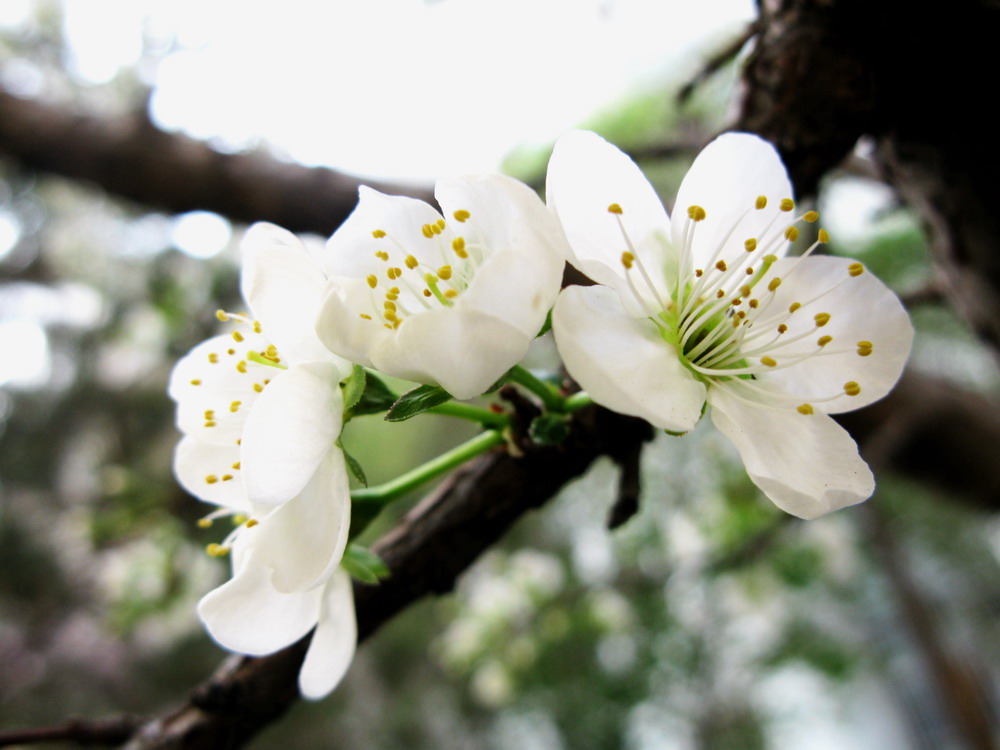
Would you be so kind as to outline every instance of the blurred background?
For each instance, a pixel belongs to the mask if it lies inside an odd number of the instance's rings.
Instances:
[[[215,309],[239,310],[237,244],[247,221],[284,216],[260,175],[291,181],[323,166],[423,196],[437,175],[502,169],[540,187],[553,139],[570,127],[593,128],[636,156],[668,202],[698,148],[733,120],[747,28],[758,12],[751,0],[692,3],[627,0],[411,0],[251,3],[223,0],[5,0],[0,6],[0,673],[0,729],[58,724],[70,716],[152,715],[181,700],[224,656],[199,629],[193,605],[228,574],[228,564],[203,553],[214,535],[195,526],[206,509],[175,486],[170,467],[176,434],[165,384],[173,361],[215,330]],[[619,470],[602,461],[541,512],[528,516],[465,575],[456,594],[413,607],[368,641],[333,698],[297,707],[250,745],[261,750],[290,747],[479,749],[782,750],[995,748],[1000,645],[1000,531],[995,502],[969,502],[968,477],[928,483],[919,471],[877,471],[879,489],[871,502],[807,524],[780,514],[753,488],[728,443],[704,424],[684,439],[659,436],[644,455],[640,513],[614,533],[605,528]],[[993,417],[1000,384],[995,355],[939,291],[939,275],[919,219],[871,167],[872,144],[861,141],[848,161],[819,181],[816,202],[837,252],[862,260],[910,304],[917,336],[911,368]],[[345,441],[374,482],[383,481],[469,436],[467,430],[440,417],[389,426],[369,417],[352,424]],[[145,137],[205,161],[205,184],[168,184],[143,161],[114,160]],[[62,121],[82,137],[32,152],[25,136]],[[318,244],[337,225],[333,211],[325,218],[286,222]],[[718,67],[681,102],[676,94],[727,47]],[[232,184],[247,193],[242,210],[227,210]],[[204,186],[234,168],[233,182]]]

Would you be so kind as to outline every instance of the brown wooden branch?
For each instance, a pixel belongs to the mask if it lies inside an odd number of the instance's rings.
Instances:
[[[355,585],[360,640],[365,639],[409,604],[426,595],[451,591],[458,575],[527,511],[539,506],[553,496],[564,483],[581,474],[598,455],[620,451],[624,444],[637,445],[650,437],[651,429],[643,422],[591,407],[575,415],[570,440],[558,448],[531,451],[516,459],[501,450],[484,456],[460,471],[410,513],[373,548],[392,570],[392,576],[378,586]],[[212,678],[195,691],[186,704],[168,716],[148,723],[125,745],[126,750],[215,750],[240,747],[262,728],[280,716],[298,698],[296,676],[307,645],[307,639],[269,658],[231,658]]]
[[[23,166],[93,183],[120,197],[166,211],[178,213],[194,210],[214,211],[238,222],[270,221],[297,232],[329,234],[354,210],[359,185],[366,184],[385,192],[409,195],[427,200],[432,199],[428,188],[365,180],[324,168],[309,168],[276,160],[260,152],[226,155],[197,140],[157,129],[143,112],[112,118],[70,111],[38,101],[18,98],[0,89],[0,151]]]
[[[0,747],[58,742],[71,742],[81,745],[115,745],[128,740],[140,725],[139,719],[123,716],[94,720],[71,719],[57,726],[26,729],[0,731]]]

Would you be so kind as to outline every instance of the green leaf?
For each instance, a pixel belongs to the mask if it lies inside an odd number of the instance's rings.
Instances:
[[[569,434],[569,422],[567,418],[561,415],[547,413],[535,418],[530,424],[528,432],[529,436],[534,443],[541,446],[549,446],[561,444]]]
[[[366,475],[360,463],[343,447],[342,443],[338,440],[337,444],[342,450],[346,464],[351,473],[360,484],[364,487],[368,486]]]
[[[341,565],[351,576],[365,583],[372,584],[378,584],[381,580],[389,577],[391,573],[384,561],[368,549],[355,544],[350,544],[345,552]]]
[[[352,371],[351,375],[341,386],[343,390],[344,410],[346,412],[354,407],[360,400],[366,389],[366,373],[364,368],[359,365],[354,365]]]
[[[391,407],[386,414],[385,419],[391,422],[404,421],[427,411],[452,399],[452,395],[439,386],[422,385],[403,394]]]
[[[547,312],[546,318],[540,331],[536,335],[536,339],[544,335],[551,330],[552,326],[552,308]]]
[[[351,417],[384,412],[391,408],[398,398],[397,394],[392,391],[384,382],[371,371],[366,371],[365,387],[351,411]]]

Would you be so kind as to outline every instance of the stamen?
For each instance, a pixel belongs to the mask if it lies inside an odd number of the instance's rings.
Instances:
[[[378,239],[385,238],[386,234],[383,230],[379,229],[374,229],[372,233],[373,238]]]
[[[861,262],[857,262],[849,265],[848,269],[850,276],[855,277],[859,276],[865,271],[864,266]]]
[[[623,211],[622,207],[617,203],[613,203],[608,206],[608,212],[613,214],[622,215]]]
[[[844,384],[844,390],[845,394],[852,397],[860,394],[861,390],[860,385],[854,381],[850,381]]]
[[[467,210],[461,209],[456,211],[455,211],[453,215],[456,220],[461,223],[466,221],[471,215]]]
[[[813,407],[809,403],[805,403],[797,406],[797,411],[801,414],[806,415],[810,415],[814,413]]]
[[[795,209],[795,201],[789,198],[786,198],[781,200],[779,207],[782,212],[789,212]]]

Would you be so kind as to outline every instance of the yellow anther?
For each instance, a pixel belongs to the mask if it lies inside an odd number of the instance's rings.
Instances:
[[[780,324],[777,328],[777,332],[780,334],[787,332],[788,328],[789,327],[785,324]]]
[[[470,213],[463,209],[454,212],[453,216],[456,220],[460,222],[464,222],[470,218]]]
[[[859,341],[857,345],[857,354],[860,356],[867,356],[871,355],[873,350],[873,344],[869,341]]]
[[[763,195],[759,195],[756,199],[755,204],[756,209],[760,210],[766,207],[767,203],[767,197]]]
[[[717,298],[721,299],[726,296],[724,290],[721,289],[717,291],[716,296]]]
[[[822,244],[826,244],[830,242],[830,238],[829,234],[826,230],[821,228],[818,232],[818,242]]]
[[[435,234],[440,234],[446,226],[446,222],[443,218],[439,218],[433,226],[436,228]]]
[[[373,238],[380,239],[385,237],[386,233],[381,229],[377,229],[372,231]]]
[[[277,358],[278,354],[277,348],[272,344],[267,347],[265,351],[260,354],[265,357],[273,359]]]
[[[242,402],[238,400],[233,400],[230,405],[229,410],[234,413],[238,411],[242,403]]]
[[[205,482],[210,485],[218,482],[219,480],[215,474],[205,476]]]
[[[793,242],[798,239],[799,234],[799,230],[793,226],[789,226],[785,231],[784,235],[786,239]]]
[[[246,528],[252,528],[259,524],[259,521],[251,518],[252,519],[247,520],[245,526],[246,524]]]
[[[410,269],[414,269],[419,265],[419,261],[412,255],[407,255],[404,261],[405,265]]]
[[[213,524],[212,519],[206,518],[202,518],[197,521],[197,527],[204,529],[210,528]]]
[[[210,419],[214,418],[214,410],[210,409],[204,411],[204,415],[205,419]]]
[[[861,391],[861,387],[856,381],[850,381],[844,384],[844,391],[846,395],[851,396],[855,396],[859,395]]]
[[[240,470],[241,468],[241,462],[239,461],[235,461],[230,467],[234,470]]]
[[[235,354],[235,350],[236,349],[231,348],[227,349],[227,354],[230,355],[230,356]]]
[[[208,354],[208,361],[213,364],[217,363],[218,361],[218,354],[214,352]]]
[[[781,285],[782,281],[781,277],[774,277],[769,281],[768,286],[768,291],[773,292]],[[794,311],[790,309],[790,313]]]
[[[465,241],[463,237],[459,236],[452,241],[452,246],[453,250],[459,258],[465,259],[469,257],[468,253],[465,249]]]
[[[236,364],[236,368],[239,372],[243,373],[247,373],[247,365],[246,361],[242,360]]]
[[[607,209],[609,213],[620,215],[623,214],[623,210],[621,206],[617,203],[611,203]]]
[[[458,296],[458,291],[453,289],[449,289],[444,292],[444,296],[447,298],[452,299]]]
[[[848,269],[849,273],[852,277],[856,277],[864,273],[864,266],[861,262],[856,262],[849,265]]]
[[[397,307],[395,303],[387,300],[383,304],[385,310],[393,312],[397,312]]]
[[[233,479],[233,475],[226,473],[228,474],[223,474],[221,478],[221,481],[230,481]]]
[[[814,316],[814,320],[817,327],[822,327],[826,325],[829,321],[831,317],[829,313],[819,313]]]
[[[806,403],[800,405],[795,409],[801,414],[806,415],[810,415],[814,413],[814,409],[810,404]]]
[[[375,252],[375,257],[383,261],[389,261],[389,256],[388,252],[381,250]]]
[[[632,268],[635,260],[634,254],[628,251],[623,251],[621,257],[621,261],[623,265],[627,270]]]
[[[695,272],[695,276],[698,278],[702,277],[704,273],[705,272],[701,269],[696,269]]]
[[[789,198],[781,199],[780,206],[780,210],[784,212],[791,212],[795,207],[795,201]]]
[[[369,287],[373,289],[377,287],[378,281],[377,277],[373,274],[371,274],[366,277],[366,281]]]
[[[432,293],[430,289],[425,288],[422,292],[423,296],[427,297],[431,297]]]
[[[723,272],[727,270],[727,266],[724,260],[719,260],[715,265],[716,269]]]
[[[745,310],[740,310],[735,314],[735,318],[739,320],[741,320],[745,318],[747,314]]]
[[[259,334],[262,330],[262,326],[260,322],[255,320],[253,323],[253,328],[254,332]]]
[[[803,220],[809,223],[815,223],[819,218],[819,213],[816,211],[808,211],[802,216]]]
[[[752,290],[749,285],[743,285],[739,291],[741,296],[747,297],[751,294]]]
[[[390,280],[394,280],[400,278],[402,274],[402,269],[398,267],[390,267],[387,271],[387,276]]]
[[[384,313],[384,317],[386,321],[393,322],[397,321],[399,319],[397,315],[394,311],[388,310]]]
[[[229,316],[223,309],[218,309],[215,314],[218,320],[222,322],[226,322],[230,320]]]
[[[768,356],[760,358],[760,363],[768,367],[773,367],[777,365],[777,361]]]
[[[790,314],[795,312],[796,311],[801,307],[801,303],[795,302],[794,302],[789,306],[788,311]]]
[[[749,300],[748,304],[750,308],[755,309],[759,306],[759,302],[756,298]]]
[[[214,427],[218,424],[214,421],[206,421],[204,425],[204,427],[211,428],[209,427]]]
[[[189,383],[193,386],[199,386],[203,383],[201,379],[192,379]]]
[[[742,304],[742,299],[738,297],[732,300],[731,303],[733,306],[737,306],[741,304]]]
[[[211,543],[206,546],[206,550],[209,555],[213,557],[221,557],[226,556],[229,552],[229,548],[217,543]]]
[[[748,266],[745,271],[746,275],[751,276],[754,274],[754,270],[752,266]]]
[[[688,206],[688,215],[690,219],[696,222],[703,221],[706,217],[706,213],[703,207],[697,205]]]
[[[238,331],[233,331],[232,334],[232,338],[238,343],[243,341],[244,339],[243,335]]]
[[[449,280],[452,275],[452,267],[449,265],[443,265],[437,269],[437,274],[440,279],[445,280]]]
[[[434,232],[430,224],[424,224],[421,228],[422,235],[427,238],[431,238],[434,236]]]
[[[750,238],[745,241],[744,245],[747,252],[753,252],[757,247],[757,240],[754,238]]]
[[[253,386],[253,390],[258,393],[262,392],[263,388],[264,388],[263,384],[259,383],[254,383]]]
[[[817,341],[818,346],[822,348],[828,344],[833,340],[832,336],[827,335],[820,337]]]

